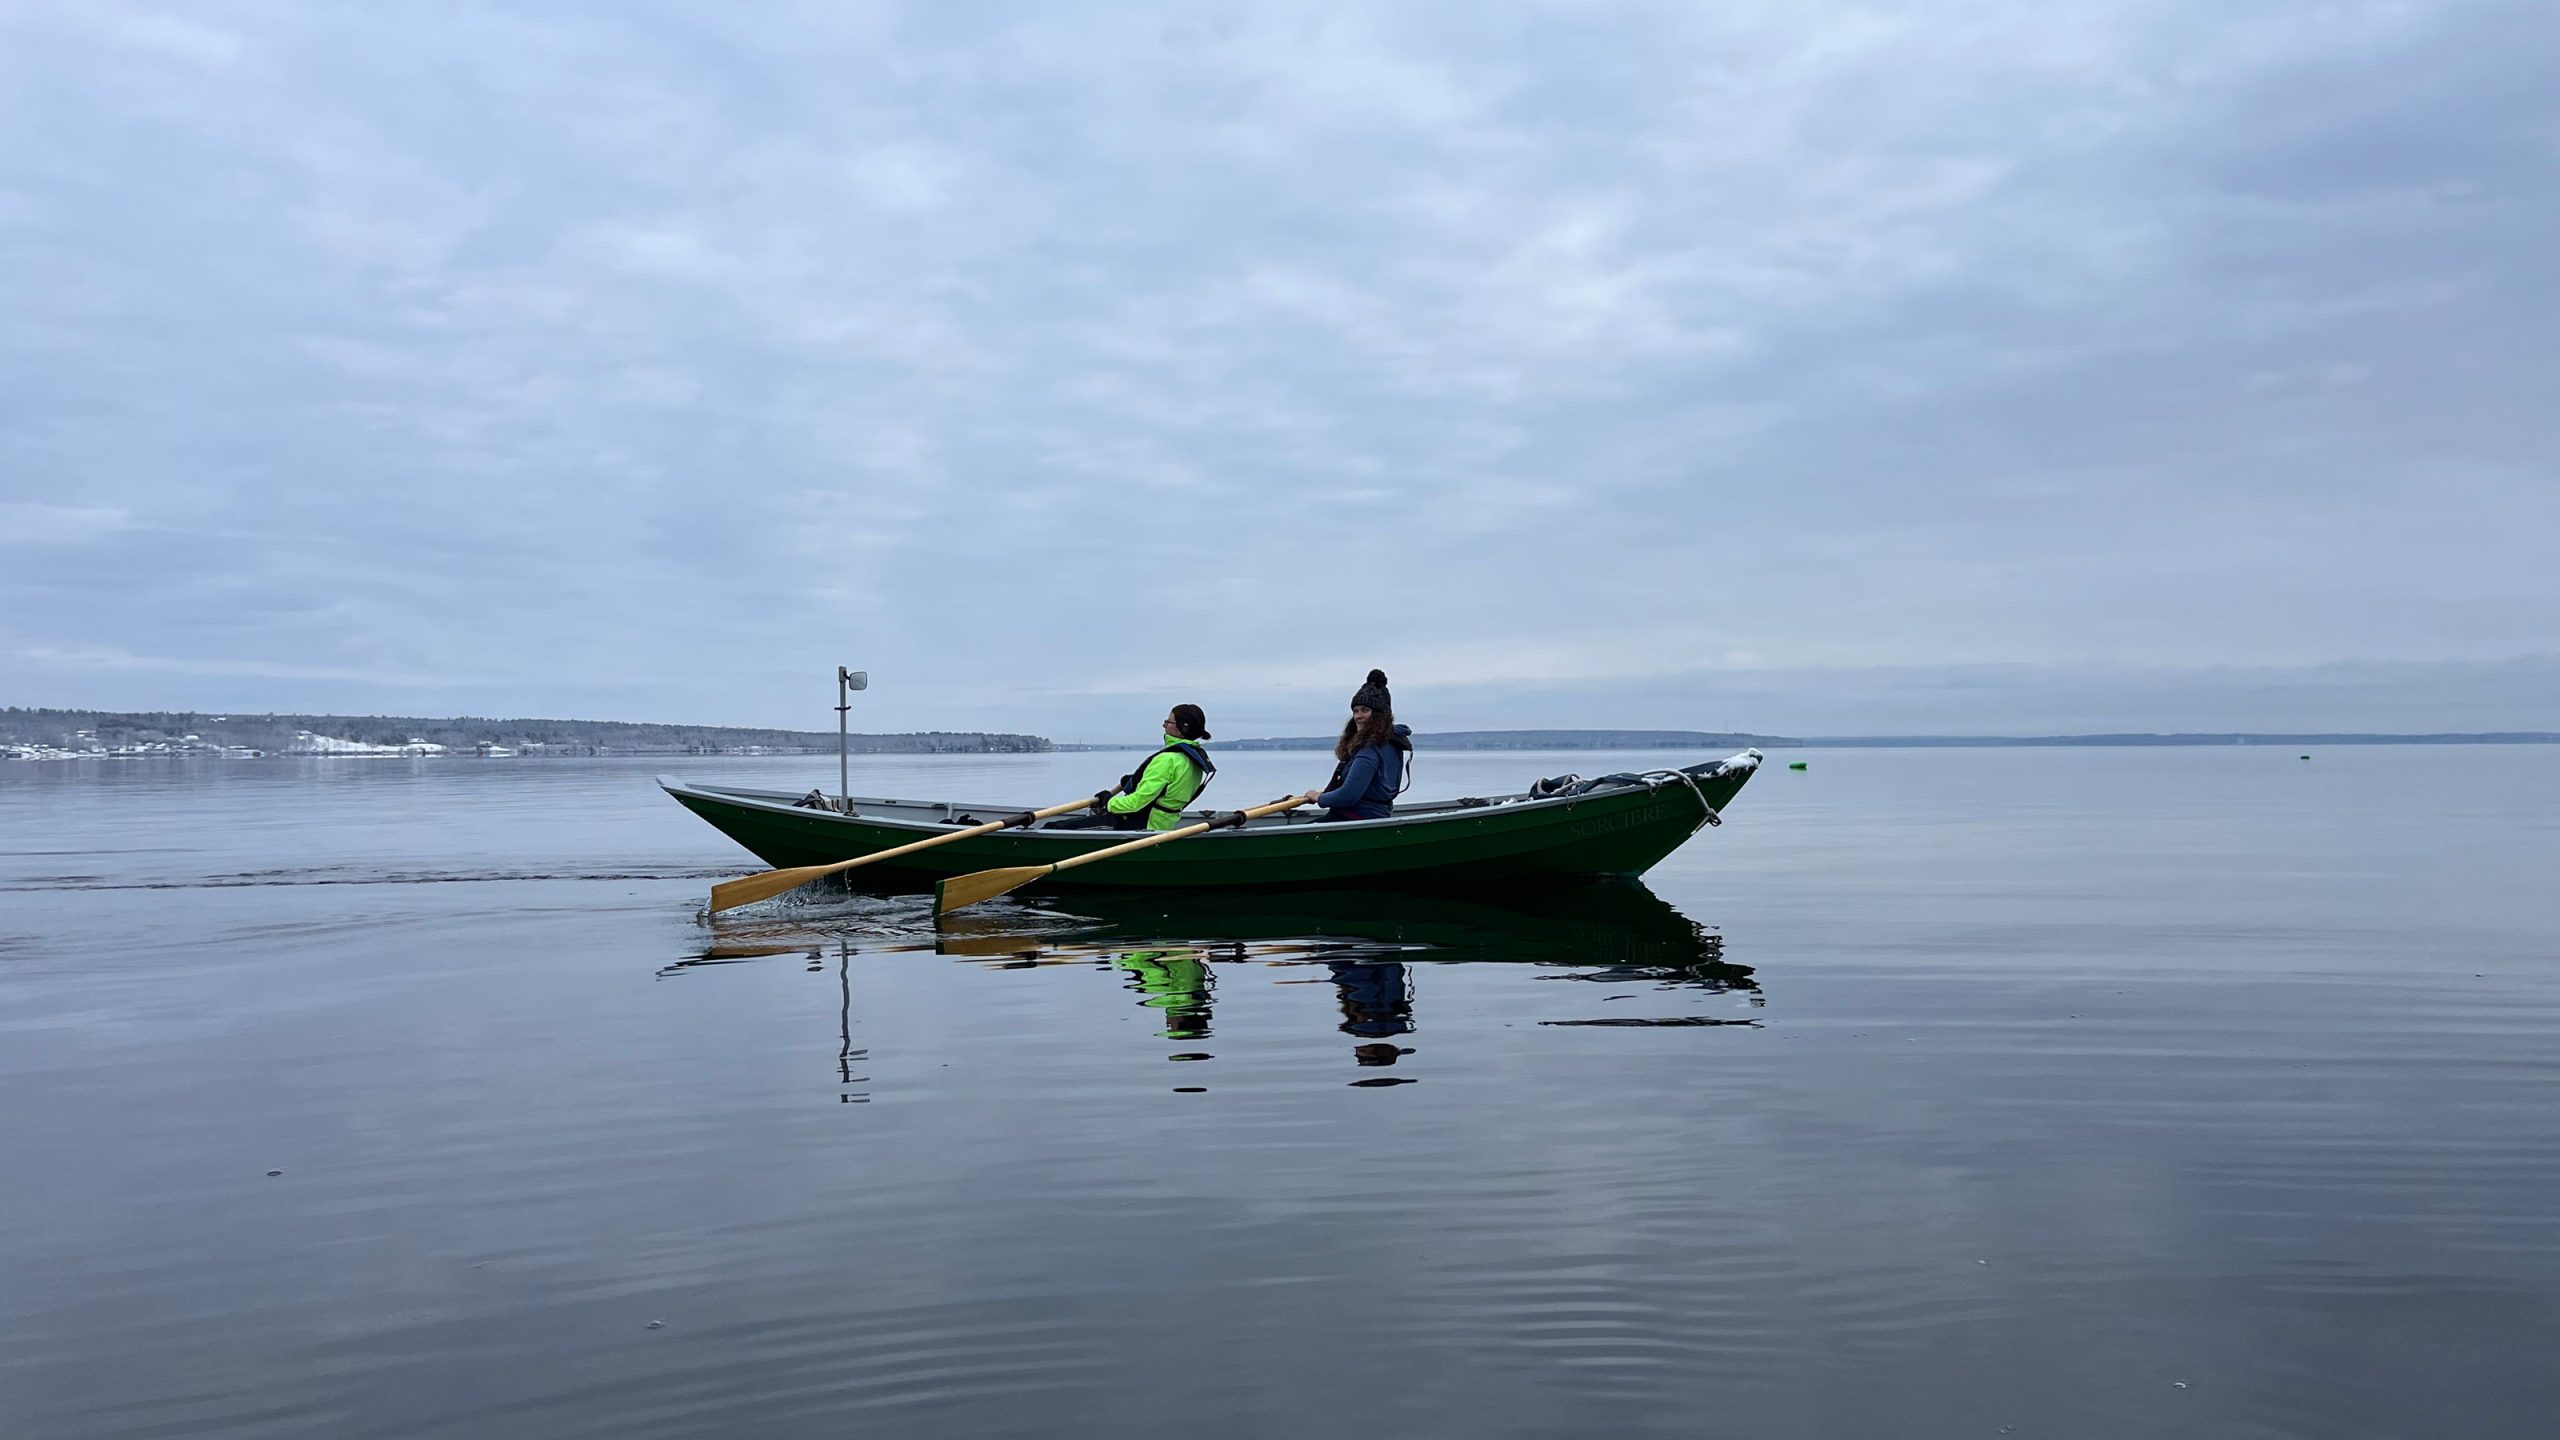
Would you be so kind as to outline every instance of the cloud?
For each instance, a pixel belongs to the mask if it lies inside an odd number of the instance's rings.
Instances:
[[[454,707],[790,722],[838,662],[872,668],[881,725],[1080,724],[1135,692],[1189,685],[1280,720],[1368,668],[1609,724],[1682,675],[1781,670],[1895,703],[1842,677],[1988,666],[2154,676],[2331,663],[2477,664],[2544,649],[2560,615],[2545,539],[2560,522],[2541,361],[2556,345],[2553,38],[2489,0],[2347,4],[2312,15],[2186,3],[2040,7],[1983,0],[1942,6],[1227,6],[1169,17],[1073,3],[1000,17],[891,5],[734,9],[682,23],[605,7],[362,14],[315,4],[14,12],[0,113],[0,258],[20,299],[0,315],[0,606],[67,648],[278,673],[311,706],[393,674],[451,677]],[[151,672],[0,657],[11,690]]]
[[[102,647],[65,647],[39,644],[22,646],[10,653],[15,660],[35,670],[70,677],[92,672],[221,679],[348,682],[367,687],[430,689],[451,687],[452,678],[411,675],[394,670],[366,670],[259,660],[239,661],[142,654]]]
[[[84,543],[126,529],[133,523],[130,510],[111,506],[71,506],[34,502],[0,502],[0,545],[47,545]]]

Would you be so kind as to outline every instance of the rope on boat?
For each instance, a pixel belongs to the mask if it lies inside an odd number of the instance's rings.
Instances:
[[[1715,807],[1706,800],[1694,777],[1684,770],[1670,769],[1644,772],[1640,778],[1646,783],[1649,790],[1657,790],[1670,779],[1677,779],[1688,787],[1701,804],[1702,818],[1692,831],[1693,836],[1701,829],[1711,826],[1721,826],[1721,817]]]

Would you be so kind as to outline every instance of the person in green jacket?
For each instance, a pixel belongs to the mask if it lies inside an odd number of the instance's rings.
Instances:
[[[1181,811],[1196,799],[1216,772],[1201,743],[1211,739],[1201,707],[1186,703],[1173,706],[1163,722],[1163,746],[1115,788],[1097,792],[1091,813],[1054,821],[1049,828],[1101,828],[1162,831],[1181,825]]]

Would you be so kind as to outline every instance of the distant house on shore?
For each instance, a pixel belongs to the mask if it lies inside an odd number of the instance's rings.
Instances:
[[[338,757],[426,757],[442,755],[447,752],[447,746],[412,736],[397,744],[382,744],[344,739],[301,730],[296,732],[287,753],[295,755]]]

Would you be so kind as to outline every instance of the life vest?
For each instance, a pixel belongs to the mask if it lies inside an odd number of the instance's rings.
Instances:
[[[1215,775],[1216,768],[1200,745],[1188,742],[1172,742],[1153,753],[1134,770],[1122,778],[1118,788],[1121,793],[1134,793],[1155,760],[1167,754],[1179,755],[1192,766],[1199,780],[1192,792],[1178,802],[1168,803],[1166,797],[1173,790],[1171,784],[1146,806],[1126,812],[1110,812],[1111,828],[1132,830],[1149,828],[1153,815],[1159,811],[1176,816],[1203,793]]]

